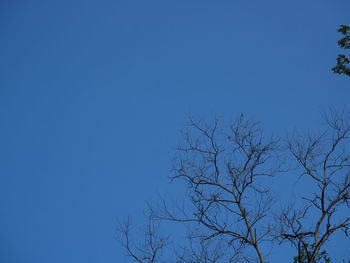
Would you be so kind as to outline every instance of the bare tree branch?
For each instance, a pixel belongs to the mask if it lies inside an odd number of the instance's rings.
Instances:
[[[348,151],[350,127],[350,117],[343,112],[339,114],[333,111],[328,115],[324,116],[329,129],[318,136],[295,136],[288,141],[288,145],[290,152],[297,162],[302,174],[311,179],[316,187],[314,191],[302,197],[307,203],[302,211],[298,211],[290,207],[288,211],[284,211],[281,216],[281,238],[290,242],[297,248],[299,252],[306,251],[308,262],[315,262],[317,256],[321,248],[333,233],[338,230],[343,230],[346,234],[350,224],[350,217],[349,213],[342,213],[343,209],[349,208],[350,192],[350,154]],[[319,214],[314,224],[308,217],[310,209],[313,215]],[[307,244],[313,244],[313,246],[307,246]]]

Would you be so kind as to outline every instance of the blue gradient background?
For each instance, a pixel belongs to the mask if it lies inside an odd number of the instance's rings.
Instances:
[[[330,70],[339,51],[336,42],[340,36],[336,31],[340,24],[350,24],[350,2],[345,0],[323,1],[240,1],[197,1],[152,1],[123,0],[107,1],[11,1],[1,0],[0,5],[0,201],[0,261],[5,263],[25,263],[126,262],[115,238],[116,221],[130,213],[136,216],[136,223],[142,222],[141,212],[147,200],[154,198],[154,192],[180,191],[180,185],[168,186],[169,150],[180,140],[179,131],[189,114],[204,116],[218,115],[226,117],[235,116],[241,112],[261,120],[268,131],[283,134],[287,129],[320,127],[319,111],[330,106],[341,110],[350,100],[350,78],[334,75]],[[341,242],[332,241],[328,251],[332,257],[338,259],[349,257],[349,238]],[[271,262],[281,262],[295,253],[287,247],[282,247],[270,255]]]

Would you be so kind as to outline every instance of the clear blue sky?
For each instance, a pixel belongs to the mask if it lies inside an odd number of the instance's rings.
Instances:
[[[350,78],[334,75],[330,70],[339,51],[336,44],[339,35],[336,31],[340,24],[350,24],[350,4],[349,0],[289,1],[258,1],[234,0],[226,1],[186,0],[168,1],[106,0],[16,1],[1,0],[0,5],[0,188],[0,261],[6,263],[97,263],[126,262],[114,238],[117,219],[130,213],[138,214],[155,192],[167,189],[169,170],[168,152],[179,140],[179,130],[189,114],[209,116],[214,114],[229,117],[243,112],[260,120],[269,131],[281,132],[294,127],[316,127],[319,123],[319,111],[330,106],[340,109],[350,102]],[[345,244],[335,244],[339,253],[345,250]],[[271,255],[272,262],[278,262],[278,256]]]

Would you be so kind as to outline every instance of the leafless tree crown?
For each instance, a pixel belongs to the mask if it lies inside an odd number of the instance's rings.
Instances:
[[[289,170],[288,174],[307,179],[310,186],[301,199],[303,207],[287,206],[282,210],[274,210],[278,207],[270,183],[272,178],[282,170],[283,165],[279,140],[272,137],[264,137],[260,124],[254,120],[244,118],[243,114],[234,121],[227,124],[215,118],[211,123],[190,119],[189,125],[184,133],[183,144],[177,148],[173,161],[172,180],[183,180],[187,186],[187,200],[181,205],[170,206],[165,200],[157,208],[151,207],[145,242],[141,245],[130,242],[130,222],[119,228],[124,237],[123,245],[127,254],[137,262],[181,262],[196,263],[209,262],[213,263],[228,262],[266,262],[266,249],[272,241],[289,242],[295,247],[300,262],[315,263],[322,247],[333,233],[342,229],[346,234],[350,223],[350,161],[348,136],[350,132],[349,116],[344,113],[338,114],[333,112],[325,118],[328,130],[317,136],[295,134],[287,140],[288,151],[284,151],[284,156],[289,155],[297,163],[299,174]],[[187,228],[187,241],[179,243],[176,249],[169,249],[170,258],[161,257],[169,239],[160,236],[157,229],[159,222],[178,222]],[[278,223],[271,219],[278,213]]]
[[[281,217],[281,236],[282,240],[287,240],[293,244],[299,253],[303,251],[306,255],[305,261],[298,262],[316,262],[317,255],[321,250],[321,248],[333,233],[339,230],[345,231],[346,236],[350,222],[350,154],[349,149],[350,117],[344,112],[339,114],[335,112],[331,111],[329,115],[323,115],[327,125],[327,129],[317,136],[311,135],[294,135],[288,141],[288,147],[292,156],[297,163],[300,175],[312,183],[308,183],[309,189],[302,197],[304,201],[304,206],[298,209],[290,208],[282,212]]]

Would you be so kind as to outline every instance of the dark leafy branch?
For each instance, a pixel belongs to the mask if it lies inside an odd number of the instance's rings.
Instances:
[[[332,71],[337,74],[343,74],[349,76],[350,76],[350,64],[349,55],[339,54],[337,58],[337,64],[336,66],[332,68]],[[338,44],[341,49],[346,50],[350,49],[350,27],[342,24],[338,30],[338,32],[342,34],[343,37],[338,41]]]

